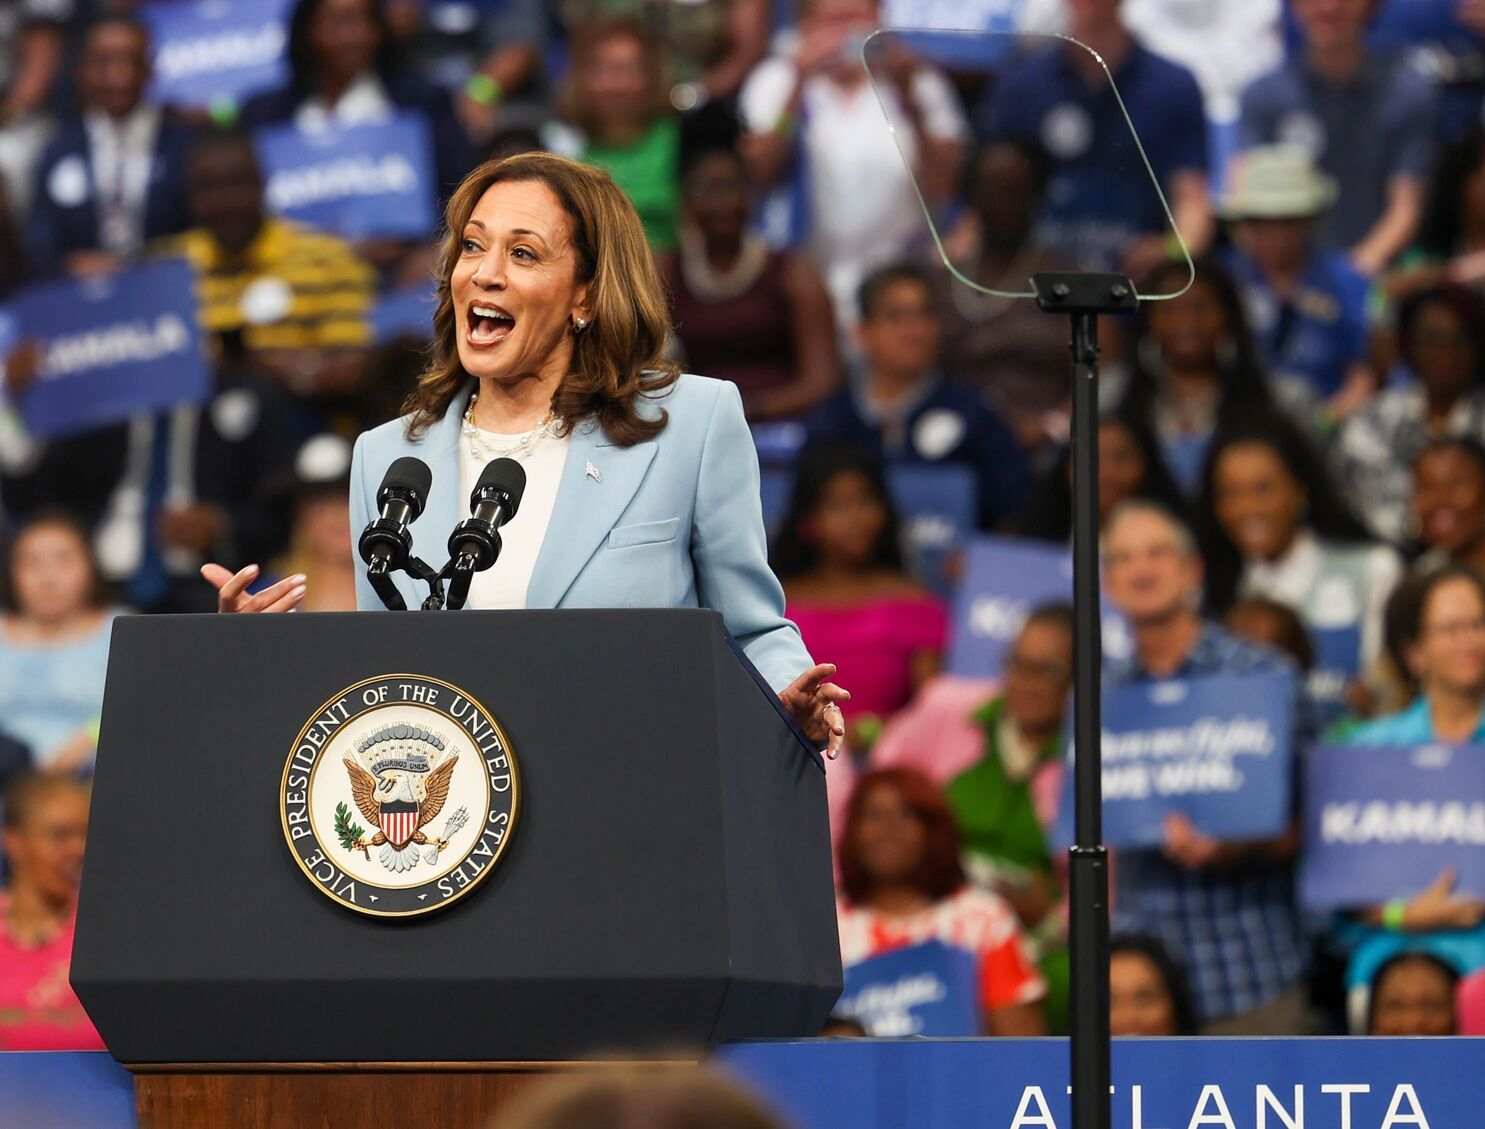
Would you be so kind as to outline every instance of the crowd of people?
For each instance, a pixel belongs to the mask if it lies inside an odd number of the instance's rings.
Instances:
[[[919,552],[898,474],[929,470],[965,497],[969,532],[1067,546],[1072,526],[1067,328],[1017,293],[1033,272],[1084,267],[1125,272],[1152,302],[1103,328],[1098,496],[1106,603],[1127,621],[1131,649],[1107,664],[1107,687],[1214,674],[1295,673],[1295,747],[1324,736],[1359,744],[1482,743],[1485,715],[1485,4],[1472,0],[1255,0],[1197,7],[1172,0],[964,0],[960,26],[997,37],[935,36],[924,29],[944,5],[893,0],[300,0],[285,12],[282,74],[266,87],[190,105],[160,95],[162,10],[189,0],[22,0],[0,5],[0,301],[60,282],[86,286],[163,259],[191,264],[209,379],[199,400],[37,435],[26,405],[47,378],[44,343],[9,335],[0,406],[0,751],[6,887],[0,898],[0,1049],[97,1045],[64,977],[113,617],[216,607],[200,564],[266,562],[261,582],[307,577],[306,611],[353,610],[356,586],[346,494],[353,437],[397,415],[424,361],[435,233],[335,231],[287,214],[264,155],[268,130],[331,131],[414,121],[426,139],[428,214],[477,161],[543,147],[605,168],[635,204],[670,293],[673,355],[690,370],[736,383],[783,503],[770,529],[771,561],[806,644],[851,691],[846,755],[830,769],[846,965],[932,939],[973,953],[981,1031],[1018,1036],[1066,1029],[1066,875],[1055,842],[1074,662],[1071,611],[1053,601],[1023,620],[999,669],[946,673],[963,563]],[[1112,1021],[1117,1034],[1447,1034],[1484,1023],[1485,891],[1456,891],[1455,875],[1319,920],[1297,903],[1298,826],[1270,839],[1226,843],[1172,813],[1159,848],[1116,852]]]

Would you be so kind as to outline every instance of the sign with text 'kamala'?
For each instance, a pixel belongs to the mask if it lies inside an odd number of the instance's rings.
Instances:
[[[53,438],[119,422],[142,412],[155,412],[182,403],[201,403],[208,393],[208,378],[197,307],[194,269],[183,260],[168,260],[141,265],[98,280],[51,282],[23,290],[6,307],[17,339],[35,343],[39,351],[36,375],[20,397],[19,406],[27,430],[37,438]]]
[[[935,940],[897,949],[845,968],[843,992],[834,1010],[861,1023],[869,1035],[877,1037],[920,1036],[941,1037],[974,1036],[980,1034],[975,955],[967,951]]]
[[[1104,686],[1102,697],[1102,769],[1104,840],[1114,847],[1155,847],[1164,842],[1163,821],[1172,812],[1184,812],[1199,831],[1223,841],[1271,838],[1283,832],[1290,819],[1292,746],[1296,684],[1290,673],[1223,675]],[[1055,833],[1061,842],[1072,842],[1073,774],[1068,771]]]
[[[260,129],[255,138],[267,179],[266,200],[270,211],[354,239],[374,237],[425,238],[434,226],[435,190],[430,136],[424,120],[412,115],[396,115],[384,122],[307,131],[290,124]]]
[[[288,17],[294,0],[155,0],[142,6],[140,13],[149,28],[152,42],[152,95],[159,101],[183,106],[211,107],[225,103],[236,105],[250,95],[280,86],[288,79],[287,49]]]
[[[1005,656],[1029,613],[1039,605],[1051,602],[1072,602],[1072,556],[1067,548],[1045,542],[994,535],[975,536],[966,547],[964,567],[955,608],[953,637],[947,665],[948,673],[968,677],[990,677],[1000,672]],[[1131,651],[1127,623],[1117,611],[1105,604],[1103,614],[1103,644],[1106,657],[1123,657]]]
[[[1426,745],[1414,747],[1322,745],[1311,747],[1305,757],[1304,843],[1299,892],[1304,905],[1320,910],[1381,904],[1425,889],[1446,868],[1455,868],[1459,893],[1485,897],[1485,746]]]

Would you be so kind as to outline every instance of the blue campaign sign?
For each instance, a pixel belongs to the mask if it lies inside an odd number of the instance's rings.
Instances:
[[[1448,866],[1457,870],[1459,893],[1485,897],[1485,746],[1425,745],[1413,747],[1320,745],[1308,749],[1304,765],[1304,847],[1301,855],[1300,898],[1306,906],[1319,910],[1376,905],[1425,888]]]
[[[163,103],[210,108],[225,103],[236,105],[251,94],[280,86],[288,79],[287,49],[288,19],[294,0],[153,0],[139,10],[150,31],[152,46],[152,95]]]
[[[889,485],[902,522],[902,541],[913,571],[942,595],[950,595],[954,588],[950,575],[950,558],[961,549],[975,527],[978,501],[978,485],[974,472],[966,464],[940,464],[911,463],[894,466],[889,471]]]
[[[292,124],[261,129],[255,137],[267,180],[266,200],[270,211],[350,238],[393,237],[425,238],[434,226],[436,196],[430,135],[421,117],[402,114],[381,123],[305,131]]]
[[[902,526],[902,543],[912,573],[942,595],[949,596],[955,589],[950,577],[950,561],[969,538],[975,526],[978,487],[972,470],[961,464],[898,463],[888,467],[888,486]],[[784,465],[784,453],[798,453],[786,428],[798,425],[754,425],[753,432],[761,463],[760,494],[766,530],[774,535],[787,512],[794,475],[792,466]]]
[[[891,951],[847,967],[842,994],[834,1012],[856,1019],[872,1036],[972,1036],[980,1033],[975,956],[968,951],[933,940]]]
[[[1310,694],[1324,714],[1323,721],[1335,720],[1345,709],[1344,690],[1361,670],[1361,631],[1359,623],[1333,627],[1309,627],[1309,633],[1315,654],[1315,662],[1307,683]]]
[[[1045,542],[995,535],[982,535],[969,538],[955,606],[953,636],[947,664],[949,674],[980,678],[999,675],[1006,654],[1029,613],[1042,603],[1072,601],[1072,564],[1069,549]],[[1106,657],[1117,658],[1128,655],[1130,646],[1126,620],[1115,610],[1106,606],[1103,613],[1103,644]]]
[[[432,321],[436,306],[436,293],[431,285],[401,288],[381,296],[372,308],[371,319],[375,341],[380,345],[400,336],[415,336],[426,339],[432,337],[433,331]]]
[[[133,1077],[105,1052],[89,1052],[66,1052],[0,1053],[0,1126],[30,1129],[136,1129]]]
[[[1111,1129],[1476,1129],[1480,1124],[1480,1068],[1485,1059],[1485,1042],[1479,1039],[1269,1038],[1130,1038],[1113,1040]],[[799,1129],[1071,1129],[1068,1041],[1050,1038],[1030,1040],[849,1039],[746,1043],[718,1048],[714,1060],[760,1093]]]
[[[1271,838],[1288,827],[1291,808],[1291,768],[1296,687],[1292,674],[1210,675],[1102,688],[1102,771],[1104,840],[1114,847],[1156,847],[1164,841],[1162,822],[1171,812],[1184,812],[1200,832],[1224,841]],[[1064,843],[1072,842],[1073,772],[1068,771],[1055,834]]]
[[[1485,1040],[1465,1038],[1203,1038],[1116,1038],[1112,1050],[1112,1129],[1479,1129],[1479,1076]],[[904,1039],[772,1040],[719,1046],[712,1062],[753,1089],[798,1129],[1071,1129],[1068,1045],[1066,1039]],[[0,1053],[0,1125],[39,1129],[136,1129],[131,1074],[105,1053]]]
[[[167,260],[137,266],[99,280],[51,282],[22,290],[8,305],[18,339],[37,343],[40,353],[36,377],[20,397],[19,408],[27,430],[36,438],[53,438],[116,423],[142,412],[153,412],[183,403],[201,403],[206,397],[209,383],[197,306],[194,269],[183,260]]]

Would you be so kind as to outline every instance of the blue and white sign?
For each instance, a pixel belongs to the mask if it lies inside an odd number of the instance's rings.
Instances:
[[[1292,785],[1291,774],[1296,686],[1289,673],[1252,675],[1222,675],[1103,687],[1102,699],[1102,771],[1104,840],[1114,847],[1156,847],[1164,842],[1163,821],[1172,812],[1184,812],[1199,831],[1219,840],[1265,839],[1279,835],[1290,823]],[[1072,842],[1073,773],[1068,771],[1055,833],[1062,843]]]
[[[371,319],[375,343],[384,344],[400,336],[414,336],[430,340],[433,334],[433,319],[437,298],[434,288],[430,285],[400,288],[382,295],[372,308]]]
[[[975,528],[978,502],[978,485],[975,474],[968,465],[955,463],[933,464],[908,463],[891,467],[889,474],[889,485],[902,522],[902,539],[912,570],[943,596],[953,594],[950,559],[961,550]]]
[[[1310,695],[1321,711],[1321,722],[1326,723],[1339,717],[1345,710],[1344,690],[1360,671],[1361,637],[1360,624],[1353,623],[1334,627],[1309,627],[1309,634],[1315,654],[1315,662],[1307,683]]]
[[[955,607],[953,638],[947,664],[948,672],[959,676],[983,678],[999,674],[1008,651],[1029,613],[1042,603],[1072,601],[1072,564],[1070,550],[1044,542],[994,535],[982,535],[969,539]],[[1109,606],[1104,608],[1102,639],[1105,656],[1116,659],[1128,655],[1132,646],[1125,618]]]
[[[941,595],[950,596],[955,588],[951,578],[950,560],[970,538],[976,522],[977,482],[970,468],[961,464],[896,463],[887,468],[887,481],[902,527],[902,545],[912,573]],[[785,450],[791,438],[780,426],[754,426],[753,435],[759,450],[761,469],[760,495],[766,530],[774,536],[787,513],[794,476],[793,466],[784,466],[769,458],[769,452]]]
[[[159,102],[210,109],[225,104],[235,107],[250,95],[280,86],[288,80],[287,50],[288,20],[294,0],[154,0],[141,8],[140,14],[149,28],[153,47],[152,94]]]
[[[892,951],[846,967],[843,993],[834,1012],[856,1019],[872,1037],[919,1036],[974,1036],[981,1033],[977,995],[976,959],[971,952],[933,940]]]
[[[304,131],[291,124],[260,129],[255,138],[267,180],[266,201],[271,212],[337,233],[345,238],[396,237],[425,238],[434,227],[436,192],[430,136],[425,121],[413,115],[397,115],[383,123]]]
[[[18,339],[37,344],[40,352],[36,376],[20,397],[19,408],[27,430],[36,438],[52,438],[85,431],[184,403],[203,403],[209,383],[198,313],[195,270],[182,259],[140,265],[104,278],[84,281],[57,281],[24,289],[6,306]]]
[[[1480,1122],[1480,1066],[1485,1049],[1481,1039],[1230,1038],[1115,1038],[1112,1049],[1111,1129],[1476,1129]],[[805,1129],[1072,1129],[1068,1046],[1064,1039],[746,1041],[718,1048],[713,1059],[767,1096],[790,1124]]]
[[[1238,1038],[1115,1038],[1112,1049],[1112,1129],[1477,1129],[1479,1122],[1479,1067],[1485,1046],[1479,1038]],[[827,1039],[746,1041],[721,1045],[711,1056],[714,1063],[755,1089],[798,1129],[1071,1129],[1068,1050],[1065,1039]],[[135,1129],[132,1076],[105,1052],[0,1053],[0,1094],[6,1095],[1,1124],[37,1129]]]
[[[1447,867],[1457,870],[1457,892],[1485,898],[1485,747],[1429,745],[1415,747],[1320,745],[1308,749],[1304,767],[1304,836],[1299,893],[1304,905],[1319,910],[1377,905],[1425,889]]]

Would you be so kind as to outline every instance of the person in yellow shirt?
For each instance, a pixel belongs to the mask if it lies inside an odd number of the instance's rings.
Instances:
[[[151,244],[154,255],[186,257],[200,272],[201,324],[231,352],[241,350],[247,360],[297,397],[322,402],[353,398],[360,385],[373,335],[370,314],[375,295],[376,273],[344,240],[296,222],[268,215],[264,201],[264,179],[251,139],[241,132],[215,131],[201,136],[190,152],[187,173],[189,202],[197,227]]]

